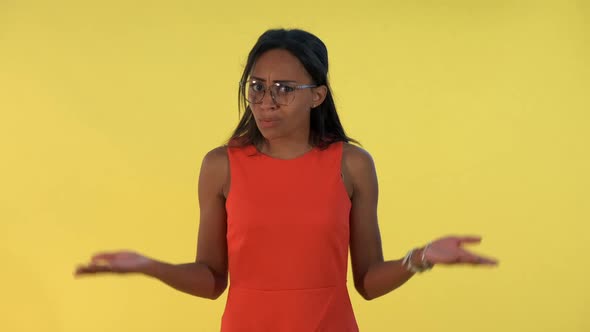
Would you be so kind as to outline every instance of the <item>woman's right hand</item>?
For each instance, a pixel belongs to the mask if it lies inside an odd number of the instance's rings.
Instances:
[[[152,259],[132,251],[119,251],[115,252],[106,252],[93,255],[90,262],[84,265],[77,266],[74,275],[76,276],[101,273],[116,273],[120,274],[131,273],[139,273],[144,272],[149,265],[154,262]]]

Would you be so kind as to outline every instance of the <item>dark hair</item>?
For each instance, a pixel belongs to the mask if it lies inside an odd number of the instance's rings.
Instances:
[[[297,29],[270,29],[261,35],[250,52],[242,75],[241,82],[245,82],[250,74],[255,62],[261,54],[273,49],[283,49],[288,51],[296,57],[302,64],[311,77],[314,84],[327,86],[327,94],[324,101],[310,112],[310,143],[322,149],[335,142],[341,141],[359,143],[346,135],[339,119],[328,80],[328,55],[326,46],[319,38],[308,32]],[[245,84],[240,84],[238,96],[239,112],[245,110],[229,141],[231,145],[243,146],[253,144],[259,147],[264,138],[256,125],[252,112],[245,95]]]

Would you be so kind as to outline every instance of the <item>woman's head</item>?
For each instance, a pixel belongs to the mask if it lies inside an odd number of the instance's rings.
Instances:
[[[328,59],[327,50],[323,42],[311,33],[296,29],[290,30],[278,29],[267,31],[261,35],[249,54],[240,83],[239,92],[239,105],[244,111],[239,123],[230,140],[240,145],[254,144],[259,146],[264,140],[289,137],[297,138],[307,134],[310,144],[323,148],[335,141],[354,141],[345,135],[336,111],[328,80]]]

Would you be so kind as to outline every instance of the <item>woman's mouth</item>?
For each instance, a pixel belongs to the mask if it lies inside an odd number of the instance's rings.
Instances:
[[[258,121],[261,128],[268,128],[276,126],[278,124],[278,120],[272,119],[262,119]]]

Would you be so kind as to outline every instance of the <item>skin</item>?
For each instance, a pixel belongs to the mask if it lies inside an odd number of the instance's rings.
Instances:
[[[228,283],[228,265],[226,235],[226,218],[225,203],[231,184],[228,159],[226,148],[222,146],[209,151],[203,159],[198,187],[200,222],[196,257],[195,262],[183,264],[171,264],[153,259],[132,251],[123,251],[94,254],[89,263],[79,266],[75,271],[76,276],[101,273],[139,273],[156,278],[176,289],[199,297],[216,299],[224,292]],[[352,204],[350,222],[350,247],[352,267],[355,288],[363,298],[369,300],[385,295],[403,284],[415,274],[402,265],[402,259],[384,261],[377,216],[378,182],[374,163],[370,154],[362,148],[345,143],[342,158],[342,177]],[[275,158],[286,159],[296,158],[312,148],[309,142],[310,120],[309,111],[324,101],[328,90],[324,85],[316,88],[296,90],[294,102],[286,106],[275,104],[267,90],[262,103],[250,105],[258,127],[266,140],[262,146],[257,147],[261,152]],[[411,259],[414,265],[420,265],[423,252],[425,260],[432,265],[443,264],[497,265],[496,260],[475,254],[465,249],[463,245],[482,241],[478,236],[445,236],[432,241],[426,251],[418,247]],[[299,84],[312,84],[311,78],[297,58],[285,50],[272,50],[260,55],[255,64],[251,76],[264,81],[266,86],[271,82],[282,80],[295,81]],[[264,124],[264,120],[274,120],[272,127]]]
[[[272,99],[268,90],[265,94],[261,104],[251,104],[251,109],[259,129],[267,141],[265,145],[258,147],[261,152],[276,158],[285,159],[294,158],[312,149],[308,139],[310,130],[310,113],[313,106],[322,104],[328,91],[324,85],[316,88],[299,90],[295,90],[295,99],[288,105],[276,105]],[[310,76],[298,59],[285,50],[271,50],[261,55],[255,63],[251,76],[264,82],[266,86],[277,81],[287,80],[295,81],[297,85],[313,83]],[[264,119],[276,120],[274,127],[265,127],[261,124]]]

